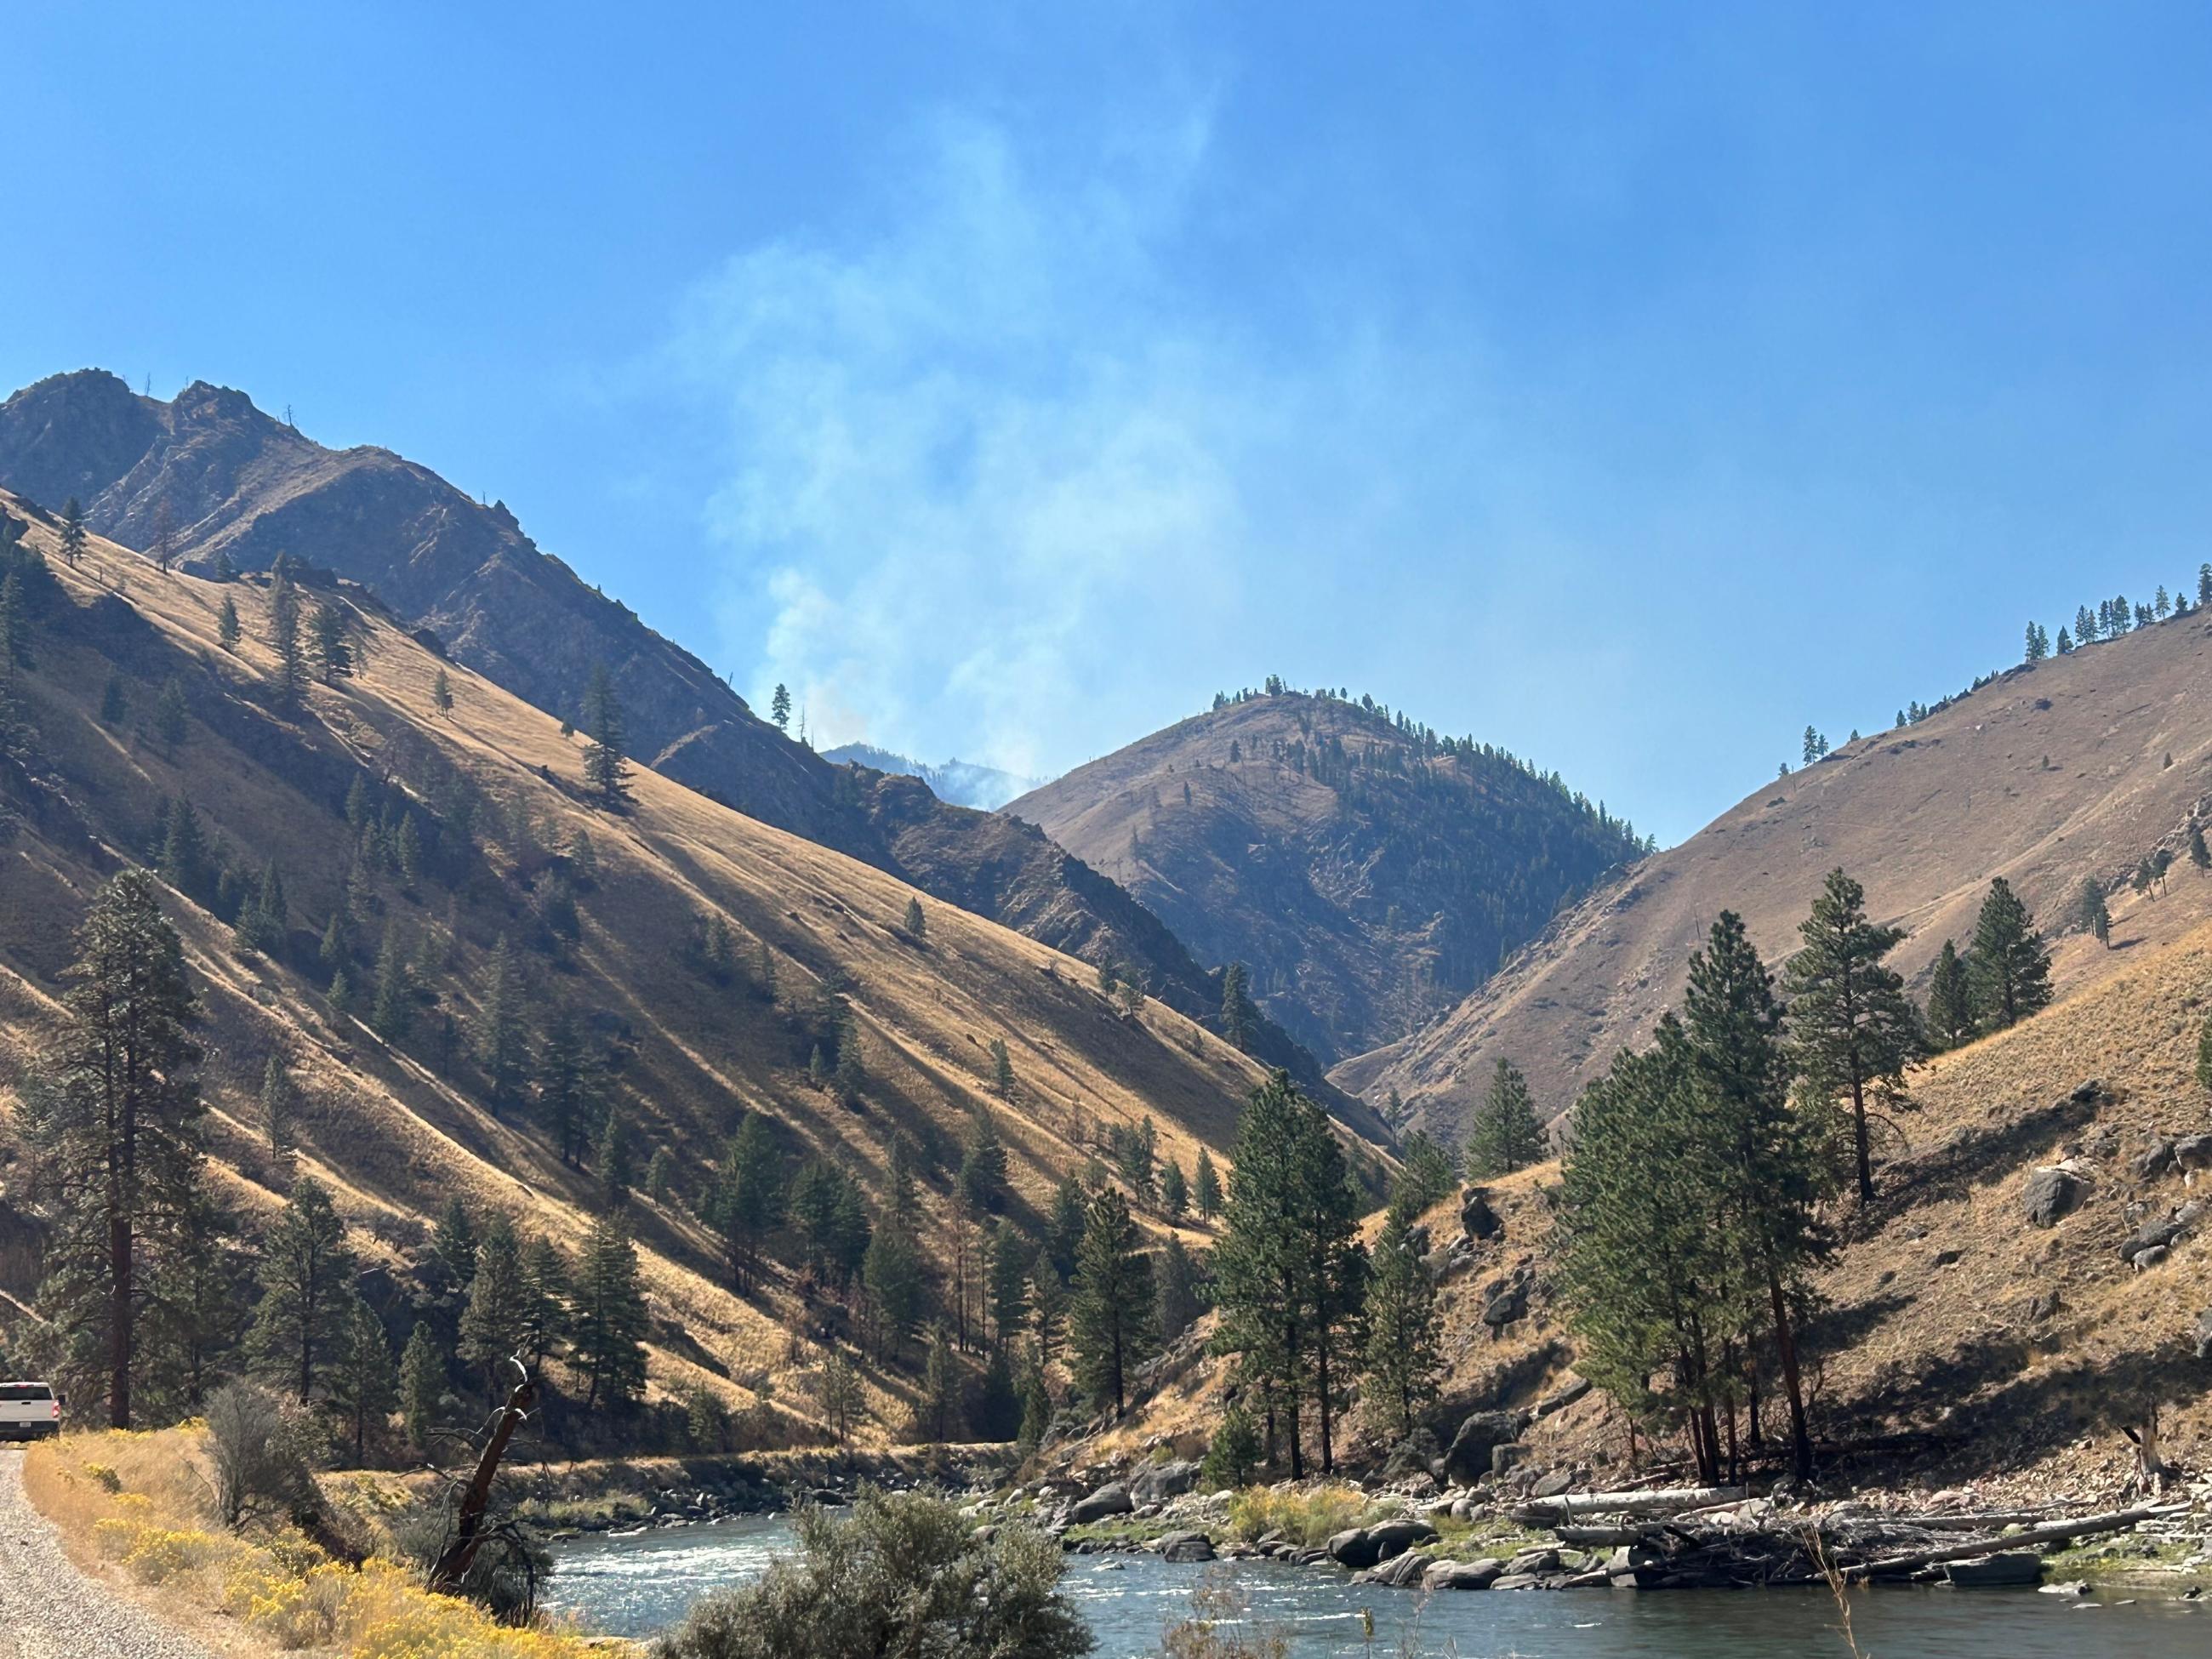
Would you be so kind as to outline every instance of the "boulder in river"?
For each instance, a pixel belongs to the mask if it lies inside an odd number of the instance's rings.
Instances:
[[[1329,1558],[1341,1565],[1358,1571],[1373,1566],[1380,1558],[1380,1547],[1366,1528],[1354,1528],[1341,1531],[1331,1536],[1328,1542],[1327,1552]]]
[[[1971,1587],[2010,1587],[2039,1583],[2042,1574],[2045,1558],[2034,1550],[2005,1552],[1949,1562],[1944,1565],[1945,1574],[1951,1584]]]
[[[1211,1537],[1203,1531],[1190,1530],[1166,1534],[1158,1540],[1158,1548],[1163,1559],[1171,1563],[1183,1564],[1211,1562],[1216,1559],[1216,1553]]]
[[[1433,1527],[1424,1522],[1411,1520],[1385,1522],[1368,1529],[1368,1536],[1374,1545],[1378,1560],[1386,1560],[1402,1553],[1417,1545],[1432,1541],[1439,1536]]]
[[[1431,1560],[1425,1565],[1420,1584],[1423,1590],[1486,1590],[1504,1572],[1504,1563],[1495,1558],[1483,1558],[1473,1561]]]

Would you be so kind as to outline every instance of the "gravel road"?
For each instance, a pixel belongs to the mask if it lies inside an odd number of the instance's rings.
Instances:
[[[209,1651],[78,1571],[67,1558],[57,1531],[26,1499],[21,1485],[21,1451],[0,1449],[0,1659],[211,1659]]]

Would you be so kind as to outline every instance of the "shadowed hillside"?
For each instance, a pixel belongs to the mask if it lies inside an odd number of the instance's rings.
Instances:
[[[482,1055],[493,951],[507,940],[532,1039],[563,1012],[580,1032],[606,1109],[627,1125],[638,1182],[656,1150],[671,1153],[669,1196],[635,1201],[654,1327],[652,1383],[656,1397],[702,1383],[768,1411],[809,1410],[804,1389],[772,1384],[799,1359],[786,1327],[802,1325],[801,1279],[787,1261],[745,1298],[728,1290],[718,1240],[699,1218],[720,1148],[749,1112],[769,1121],[787,1171],[817,1158],[849,1170],[879,1206],[895,1143],[909,1151],[933,1260],[942,1253],[960,1147],[988,1120],[1009,1152],[1008,1214],[1034,1233],[1056,1182],[1150,1115],[1164,1158],[1225,1146],[1256,1065],[1156,1000],[1121,1012],[1081,963],[924,895],[921,932],[908,925],[915,890],[884,872],[737,813],[648,770],[633,772],[629,808],[599,805],[581,784],[582,741],[483,677],[443,663],[361,588],[306,574],[306,599],[341,616],[359,672],[290,703],[280,692],[266,583],[167,573],[95,537],[77,568],[63,562],[56,523],[3,495],[0,510],[52,572],[33,589],[33,665],[15,677],[32,732],[27,763],[0,768],[0,1079],[10,1106],[57,1020],[72,933],[95,886],[127,860],[161,863],[203,1010],[214,1153],[236,1199],[265,1211],[299,1169],[321,1176],[389,1265],[419,1258],[430,1218],[457,1194],[573,1247],[609,1196],[595,1152],[567,1161],[528,1089],[502,1091]],[[297,1158],[272,1152],[258,1091],[274,1055],[300,1091]],[[274,867],[285,896],[285,921],[256,945],[234,925]],[[899,1426],[910,1376],[886,1371],[871,1384],[878,1423]],[[11,1250],[2,1288],[24,1297],[36,1271]],[[196,850],[179,851],[176,802],[188,797]],[[991,1045],[1004,1042],[1015,1081],[1000,1091]],[[234,649],[221,636],[226,602],[243,625]],[[338,972],[357,988],[343,1012],[330,994]]]
[[[1526,1071],[1547,1116],[1563,1109],[1619,1048],[1644,1041],[1659,1011],[1678,994],[1688,955],[1721,909],[1736,910],[1770,961],[1785,957],[1826,872],[1840,865],[1864,885],[1870,914],[1909,933],[1893,960],[1918,994],[1946,937],[1965,948],[1990,877],[2006,876],[2054,942],[2061,994],[2117,970],[2148,944],[2172,939],[2212,912],[2212,879],[2201,879],[2185,857],[2188,823],[2212,795],[2212,731],[2200,713],[2212,676],[2212,624],[2197,611],[2009,672],[1917,723],[1842,746],[1824,760],[1764,786],[1683,844],[1652,856],[1590,893],[1486,985],[1427,1030],[1334,1068],[1337,1082],[1376,1101],[1397,1089],[1425,1123],[1455,1133],[1495,1057],[1509,1057]],[[2112,892],[2112,950],[2081,933],[2074,902],[2085,879]],[[2128,885],[2139,862],[2161,847],[2180,860],[2166,883],[2145,896]]]
[[[545,712],[575,719],[594,665],[605,663],[624,702],[629,752],[664,774],[739,811],[869,862],[945,899],[1095,963],[1112,958],[1139,966],[1154,995],[1200,1020],[1219,1008],[1219,982],[1111,881],[1098,881],[1042,836],[940,801],[918,781],[860,767],[837,767],[761,719],[708,667],[535,546],[502,501],[483,506],[428,469],[377,447],[330,451],[259,410],[241,392],[197,382],[168,403],[137,395],[113,374],[90,370],[47,378],[0,403],[0,483],[53,511],[76,497],[94,532],[144,551],[163,544],[186,570],[262,569],[288,553],[367,586],[409,626],[428,629],[445,653]],[[1267,1062],[1287,1067],[1370,1130],[1376,1123],[1328,1087],[1315,1059],[1271,1027],[1249,1044]]]
[[[1630,829],[1509,756],[1333,696],[1276,691],[1231,702],[1084,766],[1008,805],[1006,813],[1040,824],[1054,840],[1135,894],[1208,964],[1247,963],[1258,1004],[1316,1052],[1335,1058],[1358,1053],[1411,1030],[1485,981],[1506,953],[1540,931],[1561,902],[1639,849]]]

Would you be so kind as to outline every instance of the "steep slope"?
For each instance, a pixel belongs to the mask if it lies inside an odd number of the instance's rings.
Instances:
[[[94,888],[125,860],[148,857],[172,799],[190,798],[206,853],[173,869],[171,902],[204,1007],[215,1153],[247,1208],[270,1206],[292,1171],[268,1150],[258,1089],[268,1057],[280,1056],[301,1091],[300,1166],[332,1183],[348,1217],[394,1267],[420,1255],[427,1218],[459,1192],[573,1245],[606,1197],[598,1170],[568,1164],[523,1100],[499,1103],[477,1056],[488,962],[502,937],[513,944],[532,1025],[564,1008],[580,1022],[643,1166],[656,1148],[673,1155],[672,1197],[635,1207],[653,1301],[655,1395],[702,1383],[769,1413],[808,1409],[790,1378],[800,1281],[784,1267],[747,1299],[726,1289],[714,1240],[697,1218],[717,1149],[748,1111],[770,1121],[790,1166],[813,1157],[845,1165],[880,1203],[894,1143],[912,1148],[932,1252],[941,1243],[960,1141],[988,1115],[1010,1152],[1012,1217],[1034,1231],[1054,1184],[1113,1131],[1154,1118],[1165,1156],[1224,1146],[1256,1065],[1156,1001],[1124,1018],[1076,961],[949,905],[927,901],[922,938],[902,926],[914,890],[883,872],[742,816],[650,771],[633,775],[634,805],[615,813],[590,804],[578,781],[580,749],[550,718],[469,670],[447,667],[359,587],[324,585],[307,596],[345,613],[361,672],[290,708],[275,691],[265,584],[160,573],[137,555],[94,538],[79,568],[62,565],[54,523],[3,494],[0,511],[53,570],[18,688],[36,733],[27,769],[0,762],[0,1102],[11,1105],[53,1025],[72,931]],[[389,963],[407,963],[406,1034],[386,1036],[328,1006],[318,943],[333,915],[350,918],[341,963],[366,1009]],[[240,948],[224,917],[274,864],[289,902],[283,939],[264,952]],[[809,1079],[811,1055],[854,1042],[860,1067],[849,1102]],[[896,1425],[910,1376],[887,1371],[872,1382],[877,1425]],[[37,1281],[33,1252],[11,1238],[0,1279],[19,1297]],[[1017,1085],[1004,1099],[992,1091],[992,1042],[1008,1045]],[[228,600],[245,625],[235,651],[221,644],[217,619]],[[702,946],[719,920],[734,944],[720,963]],[[161,708],[173,684],[185,711],[173,731]],[[441,671],[454,695],[449,715],[432,697]]]
[[[984,815],[948,805],[882,770],[836,766],[760,719],[706,665],[535,546],[502,501],[483,507],[426,468],[374,446],[331,452],[256,408],[244,393],[197,382],[168,403],[137,395],[115,375],[92,370],[47,378],[0,403],[0,483],[52,510],[77,496],[94,532],[146,550],[167,530],[184,568],[209,574],[222,557],[240,570],[263,569],[287,552],[368,586],[411,626],[432,629],[446,653],[543,710],[575,717],[594,663],[606,664],[623,702],[631,752],[662,773],[738,811],[872,863],[961,906],[1019,927],[1058,950],[1140,964],[1155,994],[1196,1018],[1218,1008],[1218,982],[1112,884],[1090,880],[1042,836],[1013,836]],[[1328,1086],[1318,1064],[1277,1031],[1253,1045],[1355,1119],[1362,1110]]]
[[[1506,755],[1328,695],[1277,691],[1237,699],[1085,765],[1008,805],[1006,813],[1039,824],[1056,842],[1135,894],[1207,963],[1247,963],[1258,1003],[1317,1054],[1335,1058],[1365,1051],[1413,1030],[1484,981],[1506,952],[1540,932],[1563,901],[1638,850],[1632,830]]]
[[[1990,877],[2005,875],[2051,936],[2075,930],[2075,898],[2084,879],[2120,894],[2138,862],[2158,848],[2181,854],[2190,819],[2212,796],[2212,733],[2197,714],[2212,669],[2212,623],[2195,612],[2006,673],[1921,722],[1845,745],[1819,763],[1764,786],[1684,843],[1647,859],[1589,895],[1487,983],[1429,1030],[1334,1068],[1338,1082],[1375,1100],[1397,1089],[1430,1125],[1455,1132],[1493,1059],[1508,1056],[1527,1071],[1543,1110],[1558,1113],[1620,1046],[1644,1041],[1659,1012],[1679,996],[1687,957],[1720,909],[1735,909],[1771,960],[1787,957],[1825,872],[1840,865],[1864,884],[1872,914],[1909,932],[1895,961],[1918,988],[1946,937],[1965,946]],[[2114,950],[2072,949],[2062,956],[2061,988],[2087,984],[2124,965],[2141,945],[2171,939],[2212,912],[2212,881],[2200,880],[2184,858],[2160,894],[2115,902]]]

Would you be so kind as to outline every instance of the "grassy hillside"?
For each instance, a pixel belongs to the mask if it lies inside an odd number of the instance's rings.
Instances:
[[[593,666],[605,665],[623,699],[630,753],[665,775],[735,810],[850,854],[942,898],[1094,963],[1113,958],[1140,968],[1154,996],[1200,1020],[1218,1010],[1219,985],[1153,915],[1034,830],[939,800],[920,781],[865,767],[836,765],[761,718],[712,669],[532,543],[505,502],[480,503],[428,468],[376,446],[328,450],[231,389],[196,382],[167,403],[137,394],[113,374],[88,370],[47,378],[0,401],[0,483],[53,510],[77,497],[94,531],[144,551],[167,538],[184,568],[208,575],[222,562],[252,572],[289,553],[370,587],[410,628],[428,628],[452,657],[545,712],[577,717]],[[1267,1062],[1289,1068],[1343,1116],[1363,1119],[1361,1108],[1331,1088],[1316,1059],[1269,1024],[1249,1044]]]
[[[2212,924],[2166,945],[2145,945],[2106,976],[2024,1024],[1944,1055],[1911,1075],[1913,1099],[1869,1212],[1836,1209],[1837,1254],[1814,1281],[1824,1307],[1805,1332],[1809,1406],[1824,1471],[1934,1486],[1985,1479],[1994,1493],[2117,1495],[2133,1461],[2124,1431],[2158,1411],[2166,1455],[2191,1470],[2212,1462],[2212,1366],[2196,1354],[2212,1313],[2212,1228],[2192,1227],[2154,1266],[2134,1267],[2121,1245],[2202,1195],[2205,1176],[2166,1163],[2145,1175],[2138,1160],[2161,1141],[2212,1130],[2212,1103],[2193,1077],[2198,1036],[2212,1007]],[[1547,1284],[1548,1189],[1559,1170],[1548,1164],[1485,1185],[1505,1230],[1446,1271],[1440,1292],[1449,1371],[1434,1421],[1443,1441],[1469,1410],[1528,1409],[1573,1377],[1577,1346]],[[1586,1469],[1601,1487],[1623,1471],[1629,1443],[1624,1419],[1606,1396],[1593,1393],[1528,1429],[1533,1468]],[[1198,1357],[1107,1443],[1135,1451],[1162,1434],[1194,1449],[1217,1421],[1225,1365]],[[2047,1230],[2029,1221],[2024,1189],[2033,1172],[2066,1158],[2087,1183],[2082,1205]],[[1480,1316],[1495,1290],[1523,1267],[1536,1274],[1528,1316],[1494,1334]],[[1456,1199],[1425,1218],[1438,1247],[1460,1237]],[[1353,1454],[1371,1460],[1383,1449],[1370,1438]],[[1680,1445],[1661,1441],[1656,1456],[1680,1456]]]
[[[357,587],[307,591],[349,611],[360,674],[289,710],[273,695],[265,585],[160,573],[138,555],[94,538],[79,569],[63,565],[53,525],[1,495],[56,574],[60,591],[39,626],[35,669],[18,677],[39,739],[32,776],[8,781],[0,881],[0,1083],[19,1084],[55,1020],[71,933],[94,886],[125,860],[148,858],[166,801],[188,795],[217,860],[253,879],[273,860],[289,896],[291,937],[270,957],[240,951],[212,893],[171,902],[203,1003],[215,1151],[233,1194],[251,1209],[273,1206],[289,1173],[268,1154],[258,1094],[267,1057],[283,1055],[302,1091],[301,1168],[327,1180],[372,1256],[397,1267],[421,1254],[427,1222],[457,1193],[573,1245],[605,1196],[595,1171],[566,1166],[525,1106],[495,1115],[471,1048],[488,954],[504,934],[519,951],[533,1018],[560,1006],[580,1018],[635,1137],[639,1170],[656,1147],[674,1154],[672,1199],[635,1209],[654,1317],[653,1392],[707,1382],[741,1406],[765,1396],[804,1413],[786,1329],[804,1310],[788,1271],[747,1300],[723,1287],[714,1240],[696,1217],[718,1147],[747,1111],[769,1118],[791,1162],[817,1155],[845,1163],[878,1200],[894,1139],[916,1150],[927,1233],[940,1227],[960,1141],[985,1113],[1009,1148],[1014,1218],[1034,1230],[1053,1186],[1115,1127],[1153,1117],[1165,1156],[1225,1146],[1256,1065],[1155,1000],[1124,1018],[1101,996],[1091,969],[1024,937],[924,896],[925,938],[902,928],[913,889],[883,872],[740,815],[647,769],[633,773],[634,807],[612,814],[583,799],[580,744],[548,715],[420,644]],[[410,1035],[391,1043],[326,1005],[316,941],[341,906],[357,915],[347,972],[366,988],[386,938],[416,971]],[[808,1081],[810,1054],[831,1036],[833,999],[849,1005],[866,1078],[850,1107]],[[389,857],[356,867],[349,800],[392,833],[411,820],[420,872],[410,881]],[[718,977],[695,947],[708,917],[732,930],[738,972]],[[173,679],[190,711],[179,741],[161,735],[157,705]],[[901,1424],[902,1376],[878,1376],[872,1401],[879,1423]],[[5,1255],[6,1290],[27,1296],[36,1267],[28,1248]],[[1008,1045],[1017,1083],[1007,1098],[993,1091],[992,1042]],[[218,614],[229,599],[245,628],[235,652],[219,642]],[[454,693],[450,716],[433,708],[433,682],[442,668]]]
[[[1416,1028],[1482,983],[1507,952],[1541,930],[1561,902],[1639,850],[1629,828],[1510,757],[1334,696],[1281,691],[1245,697],[1156,733],[1016,799],[1006,807],[1135,894],[1207,963],[1247,963],[1256,1001],[1318,1054],[1355,1054]]]
[[[2139,861],[2158,847],[2182,854],[2190,818],[2212,799],[2212,732],[2195,713],[2212,671],[2212,623],[2196,612],[2011,672],[1918,723],[1842,746],[1824,760],[1762,787],[1681,845],[1654,855],[1589,894],[1477,992],[1427,1030],[1334,1068],[1338,1083],[1375,1101],[1397,1089],[1431,1127],[1455,1132],[1495,1057],[1510,1057],[1526,1071],[1547,1115],[1560,1111],[1620,1046],[1643,1042],[1660,1010],[1678,994],[1687,957],[1720,909],[1735,909],[1770,960],[1786,957],[1826,872],[1840,865],[1864,885],[1872,915],[1909,933],[1894,960],[1919,991],[1944,938],[1965,945],[1990,877],[2007,876],[2055,943],[2061,992],[2095,982],[2212,915],[2212,885],[2182,860],[2160,893],[2139,897],[2125,884]],[[2085,878],[2112,890],[2115,927],[2109,951],[2077,931],[2073,901]]]

